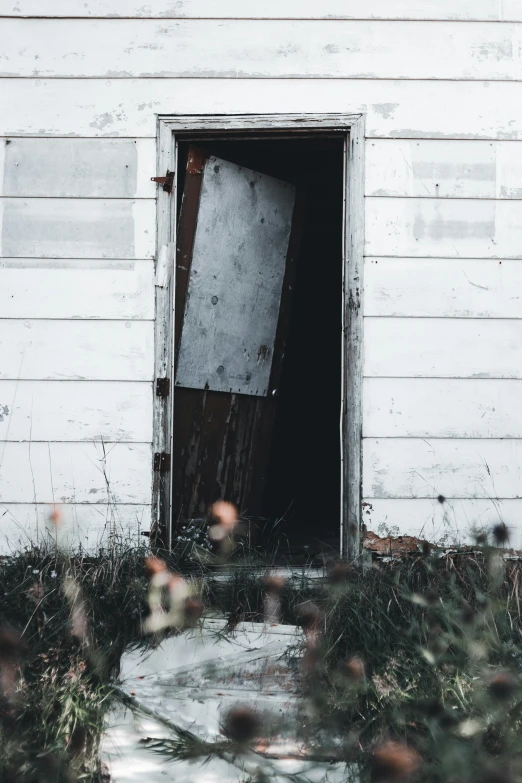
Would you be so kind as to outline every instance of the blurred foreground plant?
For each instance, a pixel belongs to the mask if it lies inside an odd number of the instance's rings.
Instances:
[[[59,552],[33,548],[14,557],[4,558],[0,563],[0,757],[0,780],[4,783],[57,783],[89,780],[101,783],[109,778],[99,762],[99,745],[105,718],[113,693],[113,680],[118,671],[121,654],[126,646],[139,640],[142,615],[146,612],[146,582],[143,565],[144,551],[128,550],[100,552],[95,558],[82,555],[73,558]]]
[[[424,781],[431,783],[503,783],[522,781],[522,620],[520,606],[522,563],[518,558],[505,559],[503,550],[482,543],[469,551],[442,553],[428,548],[392,562],[378,561],[365,568],[340,562],[332,564],[326,579],[285,581],[273,574],[260,579],[238,570],[220,594],[236,624],[241,615],[238,598],[246,615],[259,619],[299,622],[304,633],[299,679],[301,698],[300,719],[296,727],[298,747],[310,758],[345,761],[348,777],[356,765],[360,781]],[[271,729],[258,723],[250,708],[243,707],[225,718],[222,730],[230,744],[215,743],[215,754],[256,752]],[[175,750],[162,746],[172,759],[180,749],[179,738]],[[506,543],[499,530],[493,534],[497,544]],[[205,744],[204,756],[213,755],[212,745]]]
[[[214,574],[228,554],[238,523],[229,506],[216,507],[211,521],[213,554],[194,579],[183,573],[184,562],[173,553],[128,549],[74,557],[35,549],[0,562],[0,781],[36,783],[108,780],[97,755],[105,717],[114,695],[113,685],[123,650],[131,645],[156,643],[164,633],[177,633],[197,623],[204,609],[227,615],[233,628],[241,619],[301,624],[303,631],[301,663],[296,672],[301,699],[297,743],[311,758],[337,760],[358,766],[361,781],[425,781],[429,783],[507,783],[522,780],[522,621],[520,603],[522,564],[518,559],[506,560],[502,550],[482,542],[474,551],[443,554],[426,550],[392,562],[377,562],[367,568],[332,562],[324,579],[307,579],[304,573],[285,576],[240,562]],[[215,743],[202,742],[186,731],[170,740],[150,744],[173,758],[235,757],[263,753],[272,729],[249,705],[240,705],[223,717],[223,739]],[[494,535],[500,545],[503,530]]]

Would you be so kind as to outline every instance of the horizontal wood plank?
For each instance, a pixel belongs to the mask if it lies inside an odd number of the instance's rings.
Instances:
[[[401,318],[371,317],[365,319],[364,330],[365,356],[365,376],[384,377],[503,378],[522,379],[522,320],[488,319]]]
[[[365,266],[363,307],[366,316],[379,316],[493,318],[522,318],[522,263],[518,260],[435,258],[431,259],[391,258],[367,258]]]
[[[364,442],[363,469],[363,495],[375,498],[435,498],[439,496],[457,498],[522,498],[522,441],[513,439],[498,440],[492,439],[382,439],[366,438]]]
[[[156,185],[150,181],[156,173],[156,152],[154,140],[145,139],[99,139],[39,138],[19,139],[0,140],[0,195],[16,197],[77,197],[100,198],[156,198]]]
[[[51,199],[47,198],[20,199],[0,199],[0,223],[2,227],[1,245],[2,255],[8,257],[51,258],[105,258],[128,259],[153,257],[154,251],[156,211],[154,200]]]
[[[522,21],[522,7],[519,0],[501,0],[500,7],[500,19],[505,20]]]
[[[51,320],[25,320],[0,319],[0,352],[2,356],[0,367],[0,379],[61,380],[152,381],[154,370],[154,323],[150,321]]]
[[[491,532],[493,527],[502,521],[507,525],[510,535],[510,546],[517,549],[522,548],[522,500],[518,499],[497,500],[492,499],[474,499],[454,500],[450,499],[441,505],[437,500],[423,499],[378,499],[368,498],[364,501],[370,505],[366,506],[365,523],[369,529],[381,535],[409,535],[450,546],[453,545],[475,543],[475,532],[488,532],[491,540]]]
[[[366,198],[366,254],[373,256],[412,256],[427,257],[434,256],[474,258],[519,258],[522,253],[522,201],[509,201],[454,199],[427,199]]]
[[[100,319],[150,320],[154,318],[154,263],[151,259],[132,261],[94,259],[21,259],[5,258],[0,260],[0,312],[3,318]]]
[[[67,382],[45,381],[7,381],[0,381],[0,441],[103,441],[148,443],[152,441],[152,384],[141,382],[123,382],[77,381]]]
[[[425,140],[377,140],[368,143],[366,151],[366,195],[373,196],[518,199],[522,198],[522,144],[502,142]]]
[[[0,29],[0,76],[31,77],[81,77],[126,78],[130,77],[251,78],[347,78],[512,80],[520,79],[519,52],[522,43],[522,29],[518,24],[429,22],[411,22],[401,25],[386,21],[342,21],[329,23],[309,21],[189,20],[167,21],[146,20],[4,19]]]
[[[65,551],[95,553],[101,547],[136,546],[143,543],[141,531],[150,531],[151,515],[150,505],[100,504],[67,504],[54,506],[46,504],[12,504],[0,503],[0,554],[7,555],[19,552],[38,543],[60,548]],[[59,515],[59,525],[54,524],[51,520],[52,514]]]
[[[475,438],[522,438],[522,408],[520,401],[522,382],[517,380],[466,379],[366,378],[364,383],[363,398],[364,413],[363,432],[364,437]]]
[[[151,504],[151,479],[152,457],[150,444],[80,443],[12,443],[0,444],[0,453],[3,457],[0,469],[0,503],[25,503],[29,501],[46,504],[61,503],[128,503]]]
[[[206,80],[144,79],[131,80],[57,80],[9,79],[4,82],[0,94],[0,136],[54,136],[52,135],[156,137],[156,114],[310,113],[366,113],[366,135],[372,137],[418,138],[522,139],[522,82],[499,82],[491,90],[488,82],[432,82],[377,80],[323,80],[312,89],[307,79],[251,80],[232,79]]]
[[[420,3],[413,0],[328,0],[318,3],[314,0],[266,0],[262,3],[246,3],[241,0],[150,0],[145,6],[141,0],[49,0],[43,5],[42,0],[17,0],[16,4],[11,0],[0,0],[0,16],[15,17],[33,16],[40,17],[60,17],[115,18],[122,17],[151,18],[244,18],[261,19],[265,18],[326,19],[409,19],[475,20],[520,19],[522,15],[518,0],[503,0],[503,14],[499,7],[499,0],[477,0],[471,4],[468,0],[424,0]]]

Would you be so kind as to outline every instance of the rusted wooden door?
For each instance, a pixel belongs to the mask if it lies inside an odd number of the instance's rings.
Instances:
[[[293,185],[217,157],[206,151],[191,147],[189,153],[178,230],[177,253],[175,335],[176,357],[174,401],[173,492],[173,523],[205,515],[212,501],[226,497],[246,515],[260,515],[289,316],[296,244],[295,213],[296,192]]]

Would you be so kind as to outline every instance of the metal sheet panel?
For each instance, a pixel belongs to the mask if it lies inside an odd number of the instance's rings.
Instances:
[[[176,385],[185,387],[263,396],[267,396],[295,198],[295,188],[290,184],[211,156],[205,166],[179,352]]]

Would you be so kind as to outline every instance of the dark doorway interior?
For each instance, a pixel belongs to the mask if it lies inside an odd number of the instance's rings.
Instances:
[[[341,446],[340,425],[341,403],[343,191],[343,138],[318,135],[306,138],[234,139],[215,138],[196,141],[221,158],[292,183],[304,194],[304,215],[289,328],[279,393],[271,453],[262,508],[240,510],[251,519],[257,534],[252,538],[257,546],[278,550],[298,561],[323,552],[338,552],[340,539]],[[178,142],[178,195],[183,193],[187,156],[192,138]]]

